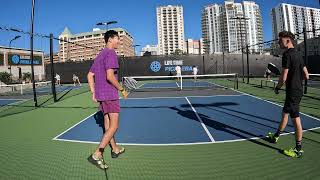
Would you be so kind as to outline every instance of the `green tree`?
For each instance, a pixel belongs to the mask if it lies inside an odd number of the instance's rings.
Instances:
[[[31,73],[29,72],[25,72],[27,73],[23,73],[23,78],[22,76],[23,81],[29,82],[30,80],[31,82]]]
[[[6,72],[0,72],[0,81],[6,84],[11,84],[11,77],[10,73]]]
[[[174,53],[172,54],[177,55],[182,55],[183,54],[183,50],[179,49],[176,49]]]

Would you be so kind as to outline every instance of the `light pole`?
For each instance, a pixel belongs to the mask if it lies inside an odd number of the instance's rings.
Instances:
[[[31,59],[31,70],[32,76],[31,76],[33,87],[33,92],[35,107],[39,107],[38,106],[36,91],[35,83],[34,72],[34,57],[33,50],[34,46],[33,48],[34,34],[33,35],[34,31],[34,21],[35,5],[35,0],[32,0],[32,4],[31,19],[31,24],[30,41],[30,47],[31,51],[30,55]]]
[[[108,25],[113,24],[119,23],[116,21],[109,21],[107,22],[100,22],[95,25],[99,26],[104,25],[106,29],[107,32],[108,30]]]
[[[9,53],[11,49],[11,45],[13,41],[21,37],[22,36],[18,35],[16,36],[12,39],[10,40],[9,45]],[[9,67],[10,73],[10,80],[12,83],[12,72],[11,68],[12,70],[11,64],[12,66],[12,60],[10,64],[9,65],[11,66]],[[8,62],[9,64],[9,59],[8,58]]]
[[[244,49],[243,43],[243,39],[242,24],[242,20],[246,20],[250,18],[242,17],[237,16],[229,19],[240,20],[240,32],[241,46],[242,62],[242,79],[244,83],[244,72],[245,74],[244,69],[244,52],[243,48]],[[248,34],[246,33],[245,33],[246,35]]]
[[[12,41],[13,41],[21,37],[22,36],[18,35],[16,36],[12,39],[10,40],[9,45],[9,49],[11,46]]]
[[[136,44],[131,46],[134,48],[134,56],[136,56],[136,47],[138,47],[142,45]]]

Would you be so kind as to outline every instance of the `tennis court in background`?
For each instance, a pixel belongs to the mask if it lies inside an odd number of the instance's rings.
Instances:
[[[0,85],[0,98],[3,99],[31,99],[33,95],[33,92],[32,83],[28,83],[24,84],[20,84],[4,85]],[[52,93],[52,86],[51,81],[48,81],[44,82],[39,82],[35,83],[36,93],[41,96],[44,95],[48,95]],[[70,91],[71,90],[80,88],[80,86],[75,86],[67,84],[68,85],[56,85],[56,92],[59,93],[66,91]]]
[[[13,103],[15,103],[21,101],[21,99],[0,99],[0,106],[4,106],[9,105]]]

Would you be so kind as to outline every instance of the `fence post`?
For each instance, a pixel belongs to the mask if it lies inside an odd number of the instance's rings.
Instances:
[[[225,74],[225,53],[224,50],[222,55],[223,57],[222,56],[223,69],[223,74]]]
[[[308,67],[308,60],[307,45],[307,34],[306,27],[305,25],[303,31],[304,29],[304,55],[305,57],[304,62],[306,67]],[[305,80],[304,89],[304,94],[307,94],[307,90],[308,80]]]
[[[54,78],[55,73],[54,69],[53,54],[53,35],[51,32],[50,37],[50,55],[51,71],[51,79],[52,87],[51,85],[52,91],[54,102],[57,102],[56,94],[55,81],[55,76]]]
[[[203,54],[202,59],[203,57],[202,61],[203,65],[202,63],[203,67],[203,74],[205,74],[205,58]],[[209,56],[209,58],[210,58],[210,57]]]
[[[250,73],[249,64],[249,46],[247,43],[246,47],[247,61],[247,84],[249,84],[249,74],[250,76],[249,71]]]

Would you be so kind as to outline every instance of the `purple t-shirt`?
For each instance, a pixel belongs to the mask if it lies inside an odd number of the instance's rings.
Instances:
[[[117,90],[107,79],[107,72],[105,72],[109,69],[114,69],[115,74],[114,72],[116,78],[118,78],[118,72],[119,66],[116,52],[112,49],[104,48],[99,54],[94,61],[94,62],[90,69],[90,72],[94,73],[95,83],[94,90],[95,88],[95,98],[99,101],[114,100],[119,99],[119,95]]]

